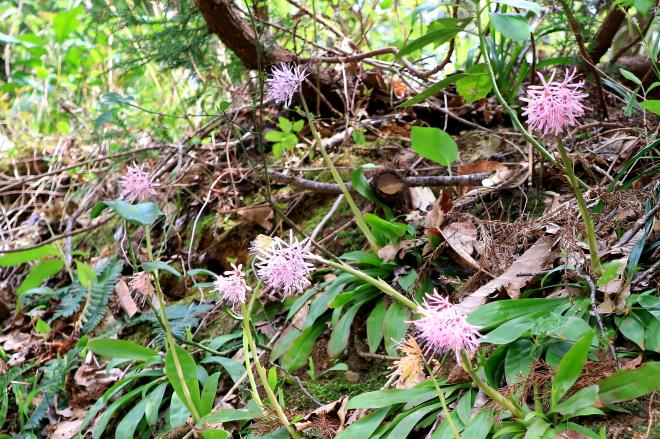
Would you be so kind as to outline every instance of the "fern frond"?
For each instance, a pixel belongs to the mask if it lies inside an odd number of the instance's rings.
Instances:
[[[123,262],[113,257],[105,260],[95,268],[97,274],[98,282],[93,284],[85,307],[83,311],[82,319],[83,323],[82,330],[84,334],[91,332],[102,320],[105,316],[107,312],[107,304],[122,271],[123,267]]]

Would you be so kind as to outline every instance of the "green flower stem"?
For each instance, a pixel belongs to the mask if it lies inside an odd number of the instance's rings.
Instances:
[[[251,352],[249,340],[251,337],[250,322],[249,318],[254,301],[257,296],[260,289],[261,283],[259,282],[254,290],[247,308],[245,304],[240,305],[243,317],[242,321],[243,331],[243,352],[247,376],[252,390],[252,397],[259,406],[263,406],[263,403],[258,393],[256,381],[252,372],[252,369],[250,361],[250,352]],[[258,357],[255,357],[255,362],[259,363]]]
[[[401,294],[384,281],[381,279],[376,279],[363,272],[356,269],[344,263],[336,262],[314,255],[314,259],[322,263],[351,274],[368,283],[377,288],[384,293],[390,296],[405,306],[414,311],[417,311],[418,306],[415,302]]]
[[[314,121],[308,107],[302,92],[300,94],[302,104],[310,129],[323,158],[330,170],[333,177],[339,186],[341,191],[350,207],[354,216],[357,225],[363,233],[373,251],[378,251],[380,248],[372,232],[366,223],[362,214],[347,188],[341,176],[334,165],[326,150],[315,126]]]
[[[463,368],[470,376],[479,389],[492,399],[495,402],[509,412],[515,417],[519,419],[523,419],[525,415],[521,409],[517,407],[509,400],[496,390],[494,389],[481,379],[473,368],[469,359],[465,351],[460,352],[461,363]]]
[[[574,172],[574,166],[566,151],[564,144],[560,136],[556,136],[557,147],[564,165],[567,178],[574,192],[585,227],[590,254],[591,262],[593,271],[597,275],[601,273],[601,264],[598,252],[594,223],[586,204],[585,200],[582,194],[578,180]]]
[[[176,350],[177,345],[174,339],[166,312],[165,307],[164,295],[159,282],[158,270],[155,270],[154,275],[162,322],[165,331],[168,348],[172,354],[173,359],[177,375],[180,381],[183,393],[194,420],[196,423],[201,417],[197,408],[193,402],[191,394],[185,380],[182,366]],[[150,235],[150,227],[148,224],[145,228],[147,251],[150,262],[154,261]]]
[[[455,439],[460,439],[460,435],[451,417],[451,413],[448,408],[444,395],[444,393],[440,388],[438,384],[434,374],[425,358],[421,355],[425,367],[427,371],[433,382],[435,388],[440,400],[444,415],[451,430],[453,434]]]
[[[250,323],[250,317],[255,298],[258,294],[258,286],[253,293],[250,302],[247,307],[243,303],[242,307],[243,317],[243,327],[244,339],[247,340],[254,361],[254,365],[262,385],[273,408],[282,425],[286,428],[290,436],[296,439],[300,438],[298,432],[292,427],[285,414],[278,402],[275,394],[269,384],[266,370],[264,369],[259,360],[256,345],[251,333]],[[252,377],[250,382],[253,387],[253,394],[256,394],[256,383]],[[248,368],[248,378],[252,375],[246,360],[246,365]],[[257,394],[255,401],[261,403]],[[248,352],[245,352],[243,356],[248,357]]]

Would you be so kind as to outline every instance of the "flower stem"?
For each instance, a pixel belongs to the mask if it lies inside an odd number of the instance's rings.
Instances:
[[[401,294],[384,281],[381,279],[376,279],[363,272],[343,263],[336,262],[314,255],[314,259],[322,263],[349,273],[370,284],[382,291],[413,311],[417,310],[418,306],[415,302]]]
[[[372,232],[367,225],[361,212],[347,188],[341,176],[334,165],[326,150],[315,126],[314,121],[308,107],[302,92],[300,94],[302,104],[310,129],[323,158],[330,170],[333,177],[339,186],[341,191],[350,207],[355,218],[356,223],[364,235],[373,251],[378,251],[380,248]]]
[[[241,306],[243,318],[242,322],[243,328],[243,347],[246,372],[252,391],[253,398],[259,406],[263,406],[263,403],[258,393],[256,381],[252,372],[252,369],[250,361],[250,354],[251,350],[249,341],[251,337],[250,322],[249,318],[254,301],[258,294],[261,285],[260,281],[253,292],[253,293],[248,306],[242,304]],[[257,364],[259,361],[258,357],[254,357],[255,361]]]
[[[196,423],[201,417],[194,403],[189,389],[185,380],[182,366],[176,350],[177,345],[174,339],[166,312],[165,307],[164,295],[161,288],[159,281],[158,271],[156,269],[154,276],[162,323],[164,328],[169,351],[171,352],[176,371],[177,376],[180,382],[184,398]],[[150,262],[154,261],[150,235],[150,227],[148,224],[145,228],[147,251]]]
[[[258,356],[256,344],[252,336],[249,322],[253,304],[258,292],[258,286],[253,293],[250,302],[248,306],[242,305],[244,338],[248,343],[257,373],[269,400],[281,423],[287,430],[290,436],[296,439],[300,438],[298,432],[292,427],[279,403],[275,394],[269,384],[266,371],[260,363]],[[256,383],[246,360],[246,367],[248,367],[248,377],[251,377],[251,384],[253,387],[253,398],[256,393]],[[255,400],[259,405],[263,406],[258,395],[256,395]],[[245,357],[248,358],[248,352],[245,352]]]
[[[477,375],[471,364],[470,360],[465,352],[466,351],[461,351],[460,356],[463,369],[467,372],[478,387],[495,402],[508,411],[515,417],[519,419],[523,419],[525,415],[522,411],[500,393],[490,386]]]
[[[433,382],[435,388],[440,400],[444,415],[451,430],[453,434],[455,439],[460,439],[460,435],[451,417],[451,413],[448,408],[444,395],[444,393],[440,388],[438,384],[434,374],[423,355],[421,357],[425,367],[427,371]]]
[[[589,248],[592,267],[595,274],[599,275],[601,272],[601,263],[599,257],[594,224],[588,209],[576,176],[574,172],[573,163],[567,153],[562,140],[560,136],[556,136],[557,147],[564,165],[567,178],[574,192],[578,205],[579,210],[583,220],[587,237],[587,241]]]

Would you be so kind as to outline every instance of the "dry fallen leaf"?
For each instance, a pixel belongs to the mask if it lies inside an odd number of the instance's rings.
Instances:
[[[447,191],[442,190],[440,193],[438,198],[434,204],[432,209],[427,213],[425,220],[425,228],[438,229],[444,224],[446,213],[450,211],[453,205],[453,203]]]
[[[436,198],[432,190],[428,187],[410,187],[409,190],[411,205],[413,209],[419,210],[423,212],[428,212],[432,207],[436,200]]]
[[[115,293],[117,294],[120,306],[126,313],[130,317],[136,314],[139,310],[137,305],[133,299],[128,286],[124,280],[120,279],[117,283],[115,287]]]
[[[259,205],[255,206],[244,207],[237,209],[236,213],[240,216],[249,220],[259,225],[265,229],[269,231],[272,227],[272,219],[274,215],[271,207],[267,205]]]
[[[318,429],[324,427],[332,429],[332,432],[322,432],[325,433],[332,433],[336,435],[344,429],[346,418],[346,406],[349,398],[345,396],[337,400],[324,405],[318,408],[305,416],[298,422],[294,424],[295,428],[299,431]]]
[[[510,298],[517,299],[520,295],[520,290],[535,276],[518,276],[519,273],[532,272],[537,272],[542,270],[550,263],[554,262],[558,255],[558,252],[552,250],[554,243],[554,238],[550,236],[543,236],[525,252],[499,276],[481,287],[463,299],[463,300],[458,306],[466,315],[485,303],[486,299],[504,287]]]
[[[466,265],[476,270],[480,269],[479,265],[471,256],[477,243],[477,229],[471,220],[464,220],[466,221],[454,222],[439,230],[447,243]]]
[[[48,428],[49,432],[47,438],[50,439],[71,439],[78,433],[79,429],[83,422],[83,419],[77,419],[75,420],[65,421],[52,425]]]

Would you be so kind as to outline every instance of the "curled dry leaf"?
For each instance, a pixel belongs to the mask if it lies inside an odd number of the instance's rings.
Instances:
[[[428,212],[433,206],[436,200],[436,198],[432,190],[428,187],[411,187],[409,189],[411,208],[419,210],[423,212]]]
[[[464,298],[458,306],[466,315],[485,303],[486,299],[494,294],[501,289],[505,290],[511,299],[517,299],[520,295],[520,290],[535,276],[518,276],[519,273],[537,272],[542,270],[557,258],[559,252],[553,251],[554,242],[554,238],[550,236],[544,236],[538,240],[498,277],[492,280]]]
[[[330,429],[334,431],[321,431],[322,434],[332,433],[332,438],[344,429],[346,420],[346,407],[349,397],[345,396],[337,400],[324,405],[318,408],[305,416],[298,422],[293,425],[298,431],[326,429]]]
[[[450,211],[453,206],[453,203],[451,198],[447,191],[441,190],[438,198],[432,208],[427,214],[425,220],[425,227],[429,229],[439,229],[444,223],[446,214]]]
[[[274,215],[271,207],[267,205],[260,205],[256,206],[252,206],[244,207],[237,209],[236,213],[240,216],[259,225],[265,229],[269,231],[272,227],[272,219]]]
[[[469,219],[464,221],[454,222],[441,229],[440,232],[447,243],[458,256],[463,264],[476,270],[480,269],[479,264],[473,259],[472,254],[477,244],[477,229],[472,221]]]
[[[119,303],[121,307],[126,313],[130,317],[136,314],[139,310],[137,305],[133,299],[128,286],[124,280],[120,279],[117,283],[115,287],[115,292],[117,295]]]
[[[79,429],[83,422],[83,419],[77,419],[75,420],[65,421],[52,425],[47,428],[47,439],[70,439],[77,435]]]

